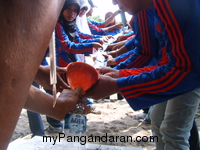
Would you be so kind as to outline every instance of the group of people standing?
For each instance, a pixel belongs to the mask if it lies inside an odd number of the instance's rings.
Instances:
[[[120,29],[123,25],[120,23],[116,23],[115,18],[120,12],[119,10],[114,13],[110,12],[105,15],[105,21],[101,22],[94,21],[87,18],[88,14],[90,17],[93,7],[95,7],[91,0],[67,0],[65,2],[55,27],[56,41],[56,62],[57,66],[62,67],[67,67],[68,64],[72,62],[85,62],[85,55],[94,53],[93,52],[95,48],[96,52],[99,48],[102,48],[102,44],[114,35],[120,33]],[[41,136],[45,134],[43,125],[40,114],[33,112],[27,111],[30,127],[33,136],[37,135]],[[47,128],[47,132],[58,132],[58,133],[63,131],[63,124],[58,120],[56,120],[47,116],[47,122],[49,123],[49,127]],[[93,100],[89,98],[85,98],[84,103],[91,109],[93,102]],[[45,56],[41,64],[42,65],[48,65],[46,58],[48,54],[48,48]],[[66,74],[59,74],[67,84]],[[37,87],[39,87],[36,82],[32,83]],[[48,91],[45,89],[49,94],[52,94],[52,91]]]
[[[120,5],[124,11],[127,9],[133,15],[133,19],[131,25],[133,32],[123,37],[124,44],[120,46],[116,46],[119,42],[114,43],[107,47],[108,52],[108,65],[115,67],[104,67],[100,69],[104,76],[100,78],[100,83],[94,88],[93,93],[89,92],[88,96],[97,99],[116,93],[122,93],[131,107],[135,110],[143,109],[152,106],[150,117],[153,134],[159,137],[159,142],[156,143],[156,149],[160,150],[165,149],[169,150],[178,149],[198,149],[198,134],[192,132],[192,127],[197,128],[194,120],[196,111],[199,105],[199,88],[197,83],[193,84],[197,86],[180,87],[188,82],[194,74],[190,73],[194,69],[190,57],[193,54],[188,53],[186,45],[184,43],[184,36],[187,32],[180,30],[185,26],[181,24],[182,20],[176,17],[181,15],[173,8],[177,5],[175,2],[158,1],[153,3],[151,7],[149,6],[145,9],[138,12],[134,8],[130,7],[124,2],[112,0]],[[98,50],[103,47],[101,45],[114,35],[120,33],[120,28],[122,28],[122,24],[116,24],[114,17],[121,12],[119,10],[114,13],[110,12],[105,15],[105,22],[97,22],[89,19],[87,13],[90,14],[94,6],[91,0],[66,0],[62,9],[55,28],[56,36],[56,51],[57,65],[60,67],[65,67],[70,63],[80,61],[85,62],[84,55],[92,54],[94,49]],[[109,90],[105,93],[102,89],[106,84],[100,84],[106,81],[113,82],[115,82],[113,87],[118,86],[116,91]],[[164,17],[160,10],[161,5],[166,7],[166,16]],[[67,82],[64,74],[61,74],[62,79]],[[131,1],[127,0],[126,2],[133,6]],[[85,101],[91,101],[87,97]],[[169,26],[167,22],[171,23]],[[98,94],[96,93],[98,89]]]
[[[56,37],[56,48],[57,66],[61,67],[65,67],[72,62],[79,61],[77,54],[92,54],[94,49],[102,48],[102,43],[108,40],[111,36],[102,34],[98,35],[93,33],[94,28],[101,32],[108,32],[123,25],[117,25],[107,27],[101,24],[94,25],[90,19],[86,21],[92,34],[85,33],[81,33],[82,27],[79,31],[75,20],[80,13],[92,9],[81,5],[80,1],[72,0],[66,0],[59,15],[58,12],[62,2],[58,0],[56,4],[52,1],[48,1],[32,2],[31,9],[24,8],[23,6],[30,6],[26,3],[11,1],[18,6],[17,8],[6,1],[1,1],[1,23],[2,43],[1,59],[2,79],[0,91],[1,95],[1,124],[2,128],[0,136],[1,143],[0,148],[5,150],[22,107],[51,117],[60,120],[64,118],[66,114],[73,109],[78,101],[79,96],[88,98],[99,99],[117,93],[121,93],[133,109],[137,110],[153,106],[151,113],[151,124],[154,135],[158,136],[158,141],[156,144],[156,150],[179,150],[199,149],[198,143],[189,142],[195,114],[200,102],[200,58],[199,43],[200,29],[200,17],[199,12],[200,8],[200,4],[199,0],[185,0],[181,1],[175,0],[112,0],[114,4],[119,5],[120,10],[127,12],[134,16],[132,27],[135,35],[126,41],[126,44],[115,51],[110,52],[108,56],[112,63],[116,63],[114,68],[104,67],[100,69],[101,75],[96,85],[91,89],[85,93],[79,87],[74,90],[69,89],[68,85],[63,82],[65,76],[58,76],[58,82],[57,87],[61,93],[57,100],[56,108],[52,108],[52,96],[44,93],[30,85],[33,80],[45,87],[52,88],[47,84],[49,72],[48,67],[38,66],[40,62],[48,43],[48,39],[51,35],[50,31],[55,27]],[[30,22],[26,22],[22,25],[22,21],[15,21],[19,19],[25,19],[29,17]],[[39,39],[37,40],[28,40],[30,35]],[[45,28],[40,25],[49,25],[50,29]],[[46,14],[51,14],[53,21]],[[18,65],[18,63],[23,60],[24,64]],[[64,72],[60,67],[57,72]],[[12,20],[14,25],[10,25],[10,20]],[[25,32],[32,27],[31,32]],[[26,55],[28,50],[31,57]],[[13,38],[12,45],[9,38]],[[119,55],[124,57],[120,61]],[[30,13],[22,13],[22,9],[24,11]],[[31,11],[37,12],[31,15]],[[42,7],[51,8],[49,10]],[[18,31],[14,30],[18,26]],[[41,22],[37,20],[41,18]],[[126,54],[120,55],[125,52]]]
[[[128,12],[130,14],[134,15],[134,20],[133,29],[135,32],[135,38],[132,39],[132,43],[127,42],[122,48],[110,53],[116,59],[110,58],[110,63],[115,63],[118,65],[114,68],[101,68],[101,73],[104,74],[94,88],[85,95],[96,99],[115,93],[121,92],[129,104],[135,111],[146,107],[153,106],[150,116],[152,128],[154,135],[158,136],[158,142],[156,142],[156,149],[161,150],[170,150],[181,149],[185,150],[194,149],[199,149],[198,140],[198,135],[193,139],[197,139],[196,142],[191,144],[189,141],[196,111],[199,106],[200,99],[199,86],[200,82],[199,75],[199,43],[196,39],[200,34],[200,19],[197,15],[200,5],[199,1],[195,0],[191,1],[185,0],[180,4],[178,1],[164,0],[143,0],[139,1],[135,0],[113,0],[113,3],[118,4],[121,9]],[[125,61],[119,62],[120,58],[116,56],[128,51],[128,53],[124,54]]]

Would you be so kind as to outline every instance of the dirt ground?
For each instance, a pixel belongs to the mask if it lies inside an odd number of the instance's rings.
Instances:
[[[93,112],[87,115],[88,120],[87,123],[87,130],[86,135],[88,136],[92,135],[97,136],[103,136],[106,134],[110,136],[132,136],[134,140],[137,136],[145,137],[149,137],[152,135],[151,132],[151,125],[143,122],[136,117],[141,114],[142,114],[143,110],[137,111],[133,111],[130,107],[125,100],[118,100],[110,99],[112,100],[107,102],[103,101],[99,101],[99,102],[94,104],[95,108]],[[11,141],[12,141],[18,138],[21,138],[28,135],[30,137],[31,131],[30,133],[29,125],[27,117],[27,114],[25,109],[23,109],[20,116]],[[115,142],[99,143],[105,145],[127,146],[140,147],[144,148],[151,149],[155,147],[155,143],[150,141],[144,142],[132,142],[128,141],[130,142]],[[200,108],[199,108],[196,115],[196,121],[198,126],[200,127]],[[44,127],[46,128],[48,127],[48,123],[46,121],[46,117],[43,115],[41,115],[43,120]]]

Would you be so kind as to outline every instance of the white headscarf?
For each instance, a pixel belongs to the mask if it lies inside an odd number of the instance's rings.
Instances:
[[[88,2],[88,0],[78,0],[78,1],[80,5],[80,9],[84,7],[88,7],[88,9],[85,14],[81,17],[77,16],[76,21],[76,23],[79,29],[82,33],[90,34],[91,36],[91,32],[88,25],[87,20],[86,14],[90,9],[91,6],[90,5]]]

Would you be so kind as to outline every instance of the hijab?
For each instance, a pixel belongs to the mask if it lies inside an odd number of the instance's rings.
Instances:
[[[86,15],[88,11],[89,11],[91,6],[90,5],[88,2],[88,0],[79,0],[80,5],[80,9],[84,8],[82,7],[87,7],[88,9],[82,17],[77,16],[76,23],[78,27],[79,30],[83,33],[85,33],[91,35],[91,32],[89,28],[87,20],[87,16]]]
[[[66,21],[63,15],[64,10],[68,7],[73,4],[77,4],[78,8],[77,16],[79,14],[80,10],[80,6],[78,2],[76,1],[78,0],[66,0],[64,4],[59,17],[58,20],[61,24],[62,25],[64,30],[68,37],[71,42],[73,42],[75,38],[76,32],[76,19],[74,19],[74,20],[70,22]],[[75,62],[77,59],[75,55],[71,53],[67,53],[69,59],[73,62]]]
[[[61,11],[58,21],[62,24],[64,30],[68,36],[71,42],[72,41],[73,41],[75,37],[76,31],[76,19],[72,20],[74,21],[69,22],[64,19],[63,13],[66,8],[73,4],[77,4],[78,8],[77,16],[79,14],[80,10],[80,6],[78,2],[76,1],[78,0],[66,0]]]

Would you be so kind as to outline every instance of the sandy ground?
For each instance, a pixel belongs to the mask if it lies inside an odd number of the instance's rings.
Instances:
[[[105,136],[107,133],[107,136],[115,136],[123,137],[130,136],[134,139],[138,136],[144,137],[148,137],[148,138],[152,135],[151,132],[151,125],[143,122],[136,117],[141,114],[142,114],[143,110],[137,111],[133,111],[129,106],[125,100],[115,100],[115,99],[111,97],[111,101],[109,102],[102,101],[97,102],[93,105],[95,108],[92,113],[88,114],[87,117],[88,117],[87,126],[86,136]],[[20,116],[15,130],[11,141],[26,136],[30,137],[31,132],[30,134],[29,124],[28,122],[26,110],[23,109]],[[98,144],[108,145],[125,146],[141,147],[144,148],[151,149],[155,147],[155,143],[150,141],[144,142],[131,142],[130,140],[126,142],[119,142],[121,141],[113,142],[107,142],[95,143]],[[199,118],[200,108],[198,109],[196,120],[199,127],[200,121],[200,116]],[[44,115],[42,115],[43,121],[45,128],[49,126]]]
[[[105,136],[106,134],[109,136],[122,136],[126,137],[127,136],[132,136],[134,140],[136,136],[147,136],[147,137],[151,136],[151,128],[150,124],[145,124],[136,119],[135,119],[137,115],[142,114],[142,111],[133,111],[129,106],[125,100],[119,100],[112,102],[106,102],[101,100],[93,105],[96,108],[91,113],[87,115],[88,120],[87,123],[87,127],[86,136]],[[29,127],[26,110],[23,109],[12,138],[12,140],[32,134],[31,133]],[[153,142],[135,142],[127,141],[126,143],[118,141],[116,142],[101,142],[100,144],[106,145],[127,146],[142,147],[151,148],[155,147]],[[44,115],[42,115],[43,121],[45,128],[49,126]]]

